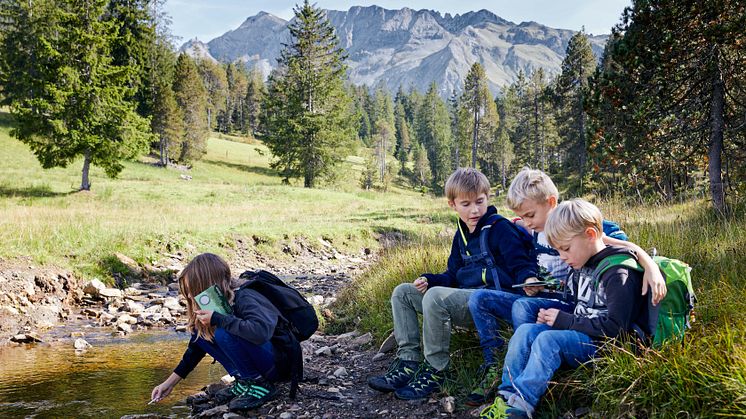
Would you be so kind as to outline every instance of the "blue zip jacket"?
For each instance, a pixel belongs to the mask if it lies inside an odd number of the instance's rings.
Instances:
[[[521,236],[521,232],[508,220],[502,220],[495,223],[490,229],[487,241],[488,247],[499,273],[499,287],[495,287],[491,277],[487,278],[487,287],[502,289],[509,292],[519,293],[522,291],[511,289],[512,285],[523,283],[528,278],[537,276],[538,269],[530,240]],[[475,255],[480,252],[479,238],[482,227],[484,227],[491,215],[498,213],[494,206],[489,206],[486,212],[479,221],[473,233],[469,233],[467,226],[459,219],[459,228],[455,233],[446,271],[439,274],[427,273],[420,275],[428,279],[428,287],[441,286],[456,288],[474,288],[476,287],[461,283],[456,273],[465,266],[460,250],[459,240],[466,240],[466,247],[470,254]]]

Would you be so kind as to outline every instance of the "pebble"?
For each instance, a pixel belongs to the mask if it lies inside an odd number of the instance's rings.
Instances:
[[[333,373],[335,377],[343,377],[348,375],[348,373],[345,367],[339,367]]]
[[[83,338],[79,338],[74,341],[74,348],[77,350],[84,350],[89,348],[93,346]]]
[[[278,417],[281,419],[291,419],[295,416],[292,413],[288,412],[284,412]]]
[[[319,355],[330,356],[333,354],[332,349],[328,346],[324,346],[314,351],[315,355]]]

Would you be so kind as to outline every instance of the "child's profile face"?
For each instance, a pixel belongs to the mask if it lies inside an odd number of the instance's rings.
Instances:
[[[598,239],[598,235],[595,229],[589,228],[584,232],[577,235],[568,240],[557,243],[557,250],[561,259],[574,269],[579,269],[583,267],[591,257],[599,251],[596,245]],[[593,229],[593,232],[588,231]]]
[[[465,223],[468,228],[470,233],[474,231],[480,219],[486,212],[488,205],[488,198],[486,194],[482,193],[480,194],[466,194],[457,196],[455,200],[449,202],[449,206],[456,211],[460,219]]]
[[[552,196],[544,202],[538,202],[532,199],[526,199],[518,208],[514,209],[514,213],[521,218],[526,226],[538,232],[542,232],[549,214],[556,206],[556,198]]]

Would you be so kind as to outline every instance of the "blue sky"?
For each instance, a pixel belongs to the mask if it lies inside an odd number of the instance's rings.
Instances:
[[[366,6],[374,4],[389,9],[399,9],[405,7],[416,9],[429,9],[453,14],[486,9],[505,19],[518,23],[525,21],[534,21],[556,28],[578,30],[585,26],[586,32],[594,34],[609,33],[611,27],[619,21],[623,9],[631,4],[631,0],[500,0],[484,1],[462,0],[387,0],[346,2],[335,0],[316,0],[316,5],[323,9],[348,10],[352,5]],[[172,18],[171,30],[174,35],[181,37],[177,45],[195,37],[205,42],[239,26],[245,19],[262,11],[268,12],[287,20],[292,17],[294,5],[303,1],[269,0],[166,0],[166,11]]]

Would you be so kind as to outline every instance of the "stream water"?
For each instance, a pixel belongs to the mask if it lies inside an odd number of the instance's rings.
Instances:
[[[218,381],[226,373],[219,364],[211,364],[209,356],[183,381],[176,387],[170,396],[160,403],[148,405],[152,388],[164,380],[180,360],[188,339],[188,334],[162,331],[137,333],[125,338],[113,337],[106,333],[87,332],[85,338],[94,346],[84,352],[76,352],[70,340],[48,344],[0,347],[0,418],[117,418],[127,414],[157,413],[178,418],[188,416],[189,410],[183,403],[184,399],[209,383]],[[66,334],[64,330],[56,333]]]

